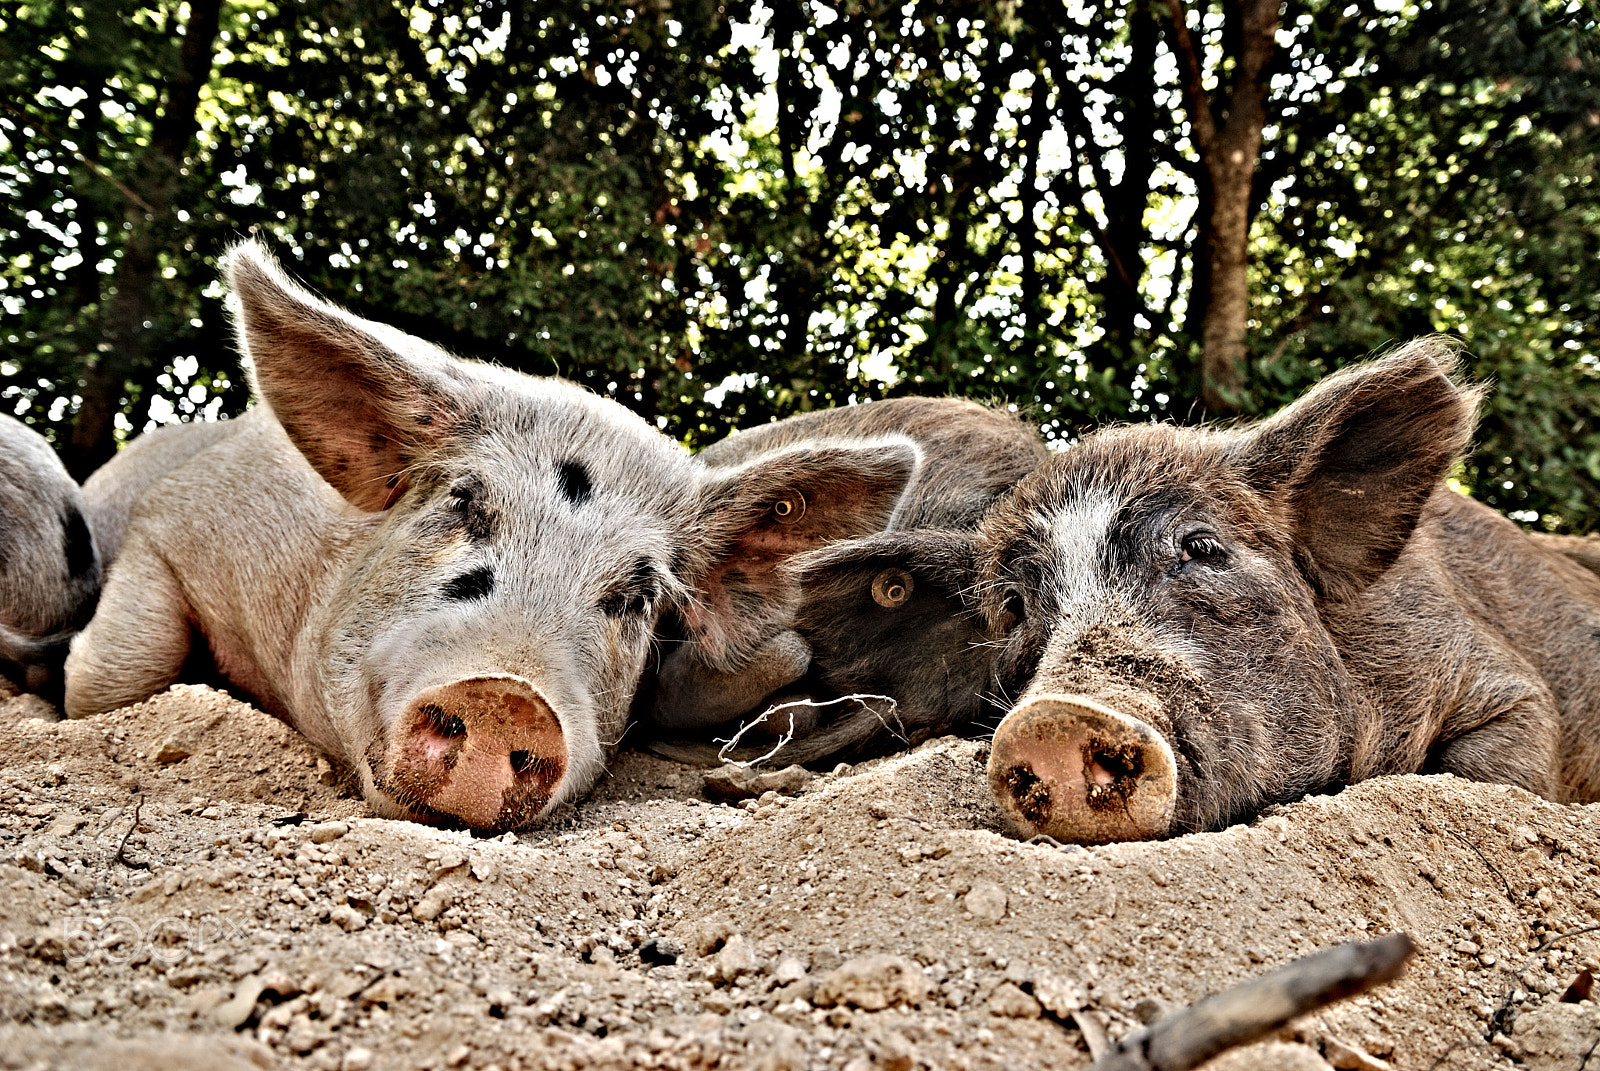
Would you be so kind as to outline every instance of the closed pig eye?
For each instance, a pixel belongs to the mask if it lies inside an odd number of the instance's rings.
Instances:
[[[629,578],[615,586],[598,601],[597,608],[608,617],[618,618],[648,615],[661,593],[661,586],[654,566],[646,557],[636,560]]]
[[[1005,591],[1001,609],[999,624],[1003,632],[1008,634],[1016,628],[1026,617],[1026,605],[1024,597],[1019,589],[1014,587],[1008,587]]]
[[[1199,531],[1188,534],[1181,539],[1179,547],[1180,554],[1178,559],[1169,570],[1169,575],[1177,575],[1187,572],[1190,565],[1196,562],[1208,565],[1220,565],[1225,558],[1225,551],[1220,541],[1210,531]]]

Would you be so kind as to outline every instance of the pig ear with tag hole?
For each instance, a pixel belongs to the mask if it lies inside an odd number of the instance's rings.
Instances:
[[[844,444],[802,444],[739,466],[706,469],[700,481],[700,542],[691,558],[690,579],[697,596],[681,613],[686,627],[708,661],[720,669],[736,669],[742,656],[786,622],[794,594],[793,582],[777,567],[792,556],[833,542],[872,534],[887,528],[920,463],[920,451],[909,438],[896,436]]]
[[[392,328],[363,319],[318,299],[289,279],[262,245],[251,241],[232,247],[226,258],[226,279],[235,298],[238,336],[251,363],[254,387],[314,469],[351,503],[370,512],[385,509],[404,492],[406,469],[439,442],[460,415],[467,385],[443,350]]]
[[[1324,598],[1340,600],[1354,596],[1378,578],[1395,561],[1409,539],[1427,501],[1470,441],[1484,389],[1460,385],[1452,378],[1457,366],[1456,346],[1449,340],[1435,337],[1416,340],[1380,359],[1330,375],[1289,407],[1248,431],[1241,443],[1241,461],[1253,487],[1284,510],[1308,579]]]

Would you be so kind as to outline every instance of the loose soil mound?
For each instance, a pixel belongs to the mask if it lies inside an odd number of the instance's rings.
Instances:
[[[813,780],[801,793],[723,805],[703,798],[701,772],[627,752],[590,800],[535,832],[489,839],[369,817],[304,743],[272,718],[209,689],[182,686],[147,703],[80,722],[48,722],[32,697],[0,698],[0,1067],[152,1069],[565,1068],[1083,1068],[1103,1038],[1321,947],[1402,928],[1420,948],[1400,982],[1291,1024],[1275,1041],[1216,1062],[1234,1068],[1577,1068],[1600,1038],[1600,1009],[1568,988],[1599,960],[1600,809],[1555,806],[1519,790],[1437,777],[1386,778],[1275,810],[1250,826],[1156,843],[1084,849],[1022,844],[1003,836],[984,788],[982,744],[951,739]]]

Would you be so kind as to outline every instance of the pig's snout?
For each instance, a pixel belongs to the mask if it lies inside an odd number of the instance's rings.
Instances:
[[[1005,717],[994,736],[988,768],[991,790],[1006,816],[1025,837],[1043,834],[1063,842],[1098,843],[1156,838],[1169,831],[1176,801],[1176,771],[1172,750],[1160,734],[1146,723],[1085,696],[1047,693],[1025,701]]]
[[[452,818],[476,828],[514,828],[533,820],[547,808],[568,768],[568,756],[560,722],[546,700],[527,682],[514,677],[488,677],[463,680],[428,689],[415,696],[400,719],[391,778],[398,801],[422,812]]]

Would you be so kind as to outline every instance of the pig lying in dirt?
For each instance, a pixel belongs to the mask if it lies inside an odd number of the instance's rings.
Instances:
[[[1048,457],[1038,433],[1010,413],[961,399],[908,397],[810,413],[733,435],[701,452],[698,459],[713,471],[735,471],[753,464],[767,465],[803,446],[910,441],[921,459],[899,495],[868,497],[861,486],[801,486],[802,471],[763,527],[720,546],[662,660],[650,720],[668,732],[692,729],[697,739],[659,741],[656,749],[675,757],[704,761],[719,750],[705,741],[730,736],[745,721],[776,703],[781,708],[741,739],[758,753],[772,750],[775,737],[794,736],[773,758],[803,763],[854,751],[892,735],[910,743],[946,731],[966,719],[976,704],[965,672],[971,631],[950,591],[894,567],[873,569],[852,558],[837,569],[813,566],[800,581],[784,565],[798,554],[887,530],[973,529],[995,499]],[[894,700],[854,701],[839,697],[868,692]]]
[[[450,357],[430,344],[320,302],[287,279],[260,247],[246,243],[227,259],[242,339],[261,406],[220,428],[173,431],[129,448],[95,478],[97,501],[130,517],[99,611],[73,646],[67,669],[67,713],[80,717],[142,700],[180,678],[192,656],[305,735],[355,778],[381,814],[500,830],[525,826],[589,789],[620,736],[660,612],[685,598],[717,545],[766,516],[793,473],[751,465],[731,480],[705,474],[671,441],[624,408],[560,380],[536,378]],[[881,496],[896,497],[916,458],[909,444],[878,451],[799,450],[785,460],[820,483],[846,478]],[[717,503],[715,515],[696,515],[700,499]]]
[[[992,789],[1020,832],[1086,842],[1138,839],[1226,826],[1274,802],[1380,774],[1423,771],[1515,784],[1557,801],[1594,801],[1600,787],[1600,578],[1571,559],[1559,543],[1532,539],[1492,510],[1446,488],[1442,480],[1470,438],[1480,393],[1453,381],[1454,353],[1443,340],[1422,340],[1379,360],[1332,375],[1279,415],[1253,426],[1214,431],[1154,425],[1111,428],[1083,440],[1027,479],[989,516],[980,535],[975,589],[988,629],[998,642],[997,685],[1017,700],[995,734],[989,766]]]
[[[47,442],[37,433],[12,417],[0,415],[0,673],[22,688],[59,699],[60,673],[70,637],[88,621],[101,588],[101,559],[86,519],[83,496]]]

